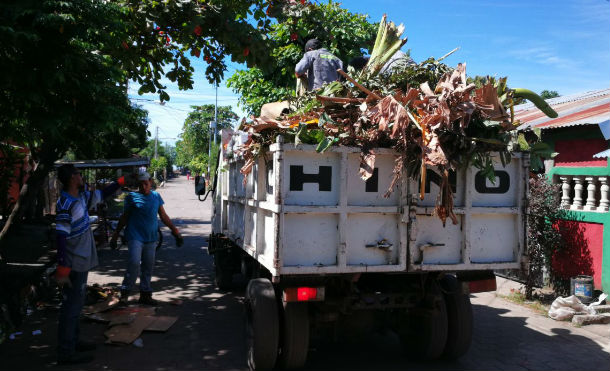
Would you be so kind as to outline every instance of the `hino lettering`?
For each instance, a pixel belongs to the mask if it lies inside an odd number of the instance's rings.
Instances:
[[[319,186],[319,191],[330,192],[332,183],[332,166],[319,166],[319,170],[318,174],[305,174],[303,171],[303,166],[297,165],[290,165],[290,191],[303,191],[303,183],[317,183]]]
[[[508,192],[510,188],[510,176],[506,171],[500,170],[495,170],[496,180],[496,184],[491,187],[487,185],[487,178],[482,171],[478,171],[475,176],[474,182],[475,184],[475,189],[478,193],[485,194],[502,194]],[[427,168],[425,189],[425,193],[430,193],[430,183],[433,183],[440,187],[441,182],[441,178],[439,174],[430,169]],[[455,171],[449,171],[449,180],[453,193],[457,193],[457,176]]]

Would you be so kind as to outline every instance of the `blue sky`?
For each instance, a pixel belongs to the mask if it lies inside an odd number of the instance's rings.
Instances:
[[[610,2],[606,0],[558,0],[452,1],[437,0],[433,2],[407,0],[344,0],[341,5],[353,12],[368,14],[371,21],[378,21],[385,12],[394,23],[404,23],[408,40],[403,50],[411,49],[411,56],[418,62],[431,56],[440,57],[456,47],[461,49],[444,61],[450,65],[467,62],[467,75],[508,76],[508,86],[527,88],[537,92],[545,89],[558,91],[561,95],[610,88]],[[149,111],[151,134],[159,125],[161,141],[173,143],[177,137],[191,105],[214,103],[214,89],[204,77],[205,63],[201,59],[193,62],[196,70],[194,90],[183,92],[169,84],[170,102],[162,106],[158,104],[156,95],[138,96],[135,88],[130,90],[130,97]],[[222,83],[218,89],[218,105],[232,105],[238,114],[244,114],[237,105],[237,96]],[[230,64],[225,76],[231,76],[240,65]]]

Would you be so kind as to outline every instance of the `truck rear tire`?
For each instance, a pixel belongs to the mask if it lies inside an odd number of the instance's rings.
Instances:
[[[472,308],[469,296],[463,293],[456,278],[451,284],[452,289],[444,294],[447,309],[448,323],[448,330],[447,343],[443,352],[443,358],[453,360],[463,356],[468,350],[472,341],[473,325],[473,319]]]
[[[309,331],[310,331],[308,307],[307,303],[284,303],[282,334],[281,350],[279,357],[279,365],[281,369],[289,370],[302,368],[306,363],[309,345]]]
[[[279,319],[277,303],[273,285],[268,279],[262,278],[257,278],[249,281],[246,291],[246,319],[247,341],[248,350],[247,357],[248,365],[251,370],[270,370],[274,368],[278,354],[279,338]]]
[[[218,288],[223,291],[227,291],[231,289],[233,284],[233,273],[231,269],[230,262],[230,257],[228,251],[224,250],[219,250],[214,253],[215,278],[215,282]]]
[[[423,303],[409,311],[401,326],[399,333],[405,350],[408,356],[417,359],[433,360],[440,358],[443,353],[447,341],[448,329],[448,324],[447,309],[444,297],[437,284],[433,284],[430,289],[428,303]]]

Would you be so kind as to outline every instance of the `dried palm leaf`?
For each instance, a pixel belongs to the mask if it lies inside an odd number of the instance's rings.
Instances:
[[[458,220],[456,216],[453,211],[453,194],[449,180],[449,174],[448,170],[440,168],[441,172],[441,182],[439,196],[438,196],[435,208],[435,213],[439,218],[442,222],[444,228],[447,218],[451,219],[453,224],[456,225],[458,224]]]

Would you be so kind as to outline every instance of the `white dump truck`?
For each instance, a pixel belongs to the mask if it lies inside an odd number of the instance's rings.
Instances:
[[[527,195],[528,157],[515,155],[505,167],[498,161],[495,167],[496,181],[491,183],[477,168],[461,169],[450,175],[450,180],[454,193],[454,211],[460,222],[455,226],[449,219],[445,227],[433,213],[441,176],[428,169],[424,200],[419,199],[419,184],[405,179],[387,199],[383,197],[390,184],[397,154],[389,149],[377,149],[374,175],[365,182],[359,176],[360,148],[334,146],[322,153],[317,153],[314,146],[284,143],[281,136],[257,161],[245,182],[240,170],[245,160],[221,152],[213,203],[212,233],[209,237],[209,253],[214,255],[217,285],[222,289],[232,288],[234,278],[246,277],[248,360],[251,369],[298,368],[305,364],[309,347],[310,331],[332,325],[356,311],[376,311],[389,320],[408,353],[419,358],[456,358],[466,353],[471,342],[473,319],[469,293],[496,290],[494,269],[521,269],[526,241],[524,209]]]

